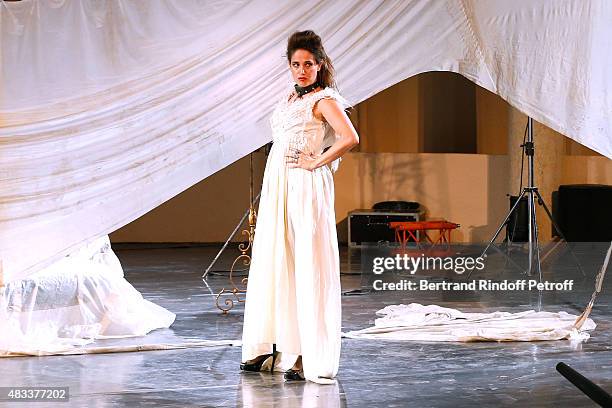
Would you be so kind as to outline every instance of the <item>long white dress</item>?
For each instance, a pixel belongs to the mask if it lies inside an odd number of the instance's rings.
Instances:
[[[297,357],[301,354],[305,378],[318,383],[331,383],[338,372],[341,338],[341,298],[339,259],[334,206],[334,187],[332,173],[337,168],[338,160],[331,165],[325,165],[311,171],[300,168],[288,168],[285,157],[290,146],[308,153],[319,154],[334,142],[336,135],[330,125],[314,117],[312,110],[316,102],[323,98],[334,98],[345,108],[350,106],[337,90],[329,87],[289,102],[290,92],[283,96],[277,105],[270,120],[273,136],[273,143],[265,168],[247,287],[242,344],[242,362],[271,352],[273,343],[281,353],[274,368],[284,370],[292,367]]]

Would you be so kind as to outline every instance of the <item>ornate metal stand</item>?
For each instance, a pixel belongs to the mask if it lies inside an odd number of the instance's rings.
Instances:
[[[238,248],[241,253],[233,262],[229,274],[229,281],[231,285],[230,289],[223,288],[215,297],[216,307],[221,310],[223,314],[227,314],[234,306],[234,299],[241,303],[245,301],[246,290],[248,277],[243,277],[240,281],[238,286],[234,280],[234,274],[235,266],[240,262],[245,266],[250,266],[251,257],[248,253],[251,249],[254,237],[256,214],[255,210],[251,207],[249,210],[249,225],[248,229],[243,230],[242,235],[247,235],[247,241],[239,244]],[[230,293],[234,298],[228,297],[223,301],[224,306],[220,305],[219,302],[222,296]]]
[[[224,244],[204,273],[202,279],[205,281],[208,274],[240,227],[241,227],[248,214],[248,228],[242,231],[242,235],[246,236],[246,241],[239,244],[238,248],[240,253],[233,262],[229,272],[229,288],[223,287],[219,293],[215,296],[216,307],[224,314],[228,314],[230,310],[234,307],[235,302],[243,303],[245,299],[248,278],[243,276],[237,284],[235,280],[235,267],[240,263],[245,266],[249,267],[251,260],[249,253],[251,251],[254,238],[257,215],[255,208],[255,204],[259,200],[261,193],[254,197],[253,163],[253,152],[250,156],[250,203],[248,209],[227,239]],[[221,298],[226,296],[224,301],[220,304]]]

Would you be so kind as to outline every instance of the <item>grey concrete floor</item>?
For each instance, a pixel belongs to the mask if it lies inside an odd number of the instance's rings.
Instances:
[[[555,365],[562,360],[608,391],[612,392],[611,296],[609,278],[591,316],[599,326],[588,341],[580,343],[566,341],[491,343],[448,343],[381,341],[344,339],[337,386],[322,386],[310,383],[284,383],[282,374],[239,372],[240,348],[231,346],[91,355],[7,358],[0,360],[0,386],[66,386],[70,388],[70,401],[63,403],[6,403],[2,406],[112,407],[117,406],[208,407],[267,407],[330,407],[339,406],[372,407],[462,407],[466,406],[585,407],[597,406],[555,371]],[[106,340],[98,344],[173,343],[197,339],[241,339],[243,305],[239,304],[226,316],[219,313],[212,295],[228,284],[226,273],[210,274],[207,288],[199,278],[217,251],[216,247],[166,248],[123,247],[115,248],[124,266],[126,277],[145,297],[177,314],[176,322],[168,329],[154,331],[144,339]],[[584,278],[561,257],[547,274],[555,273],[555,280],[575,277],[577,284],[572,292],[544,294],[542,298],[532,292],[496,293],[464,292],[379,292],[356,296],[343,296],[343,332],[373,325],[376,311],[389,304],[409,303],[436,304],[468,311],[522,311],[536,308],[540,302],[546,310],[579,314],[587,303],[594,286],[593,275],[601,259],[592,256]],[[351,270],[359,269],[360,255],[341,248],[342,272]],[[343,291],[359,288],[361,283],[358,275],[342,274]],[[237,254],[233,248],[227,250],[215,268],[226,269]],[[495,278],[519,279],[517,272],[496,272]]]

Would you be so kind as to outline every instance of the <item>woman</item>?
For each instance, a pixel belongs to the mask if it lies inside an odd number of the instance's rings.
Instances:
[[[270,362],[270,370],[277,368],[285,369],[285,380],[309,380],[320,383],[330,383],[339,369],[341,317],[339,257],[335,222],[332,168],[336,168],[340,157],[360,141],[344,109],[350,106],[339,94],[335,87],[333,66],[322,45],[320,37],[310,30],[292,34],[288,41],[287,57],[295,88],[280,100],[271,118],[274,142],[266,163],[247,289],[242,345],[242,371],[259,371]]]

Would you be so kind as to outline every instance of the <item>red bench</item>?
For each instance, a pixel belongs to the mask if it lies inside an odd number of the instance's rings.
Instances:
[[[419,241],[415,233],[419,231],[426,239],[433,246],[444,243],[450,243],[451,239],[451,231],[458,228],[461,225],[443,220],[441,221],[423,221],[401,222],[390,222],[389,227],[395,230],[395,238],[396,242],[400,242],[402,247],[405,247],[407,242],[411,239],[419,245]],[[433,241],[427,233],[427,232],[432,230],[437,230],[439,235],[436,241]]]

